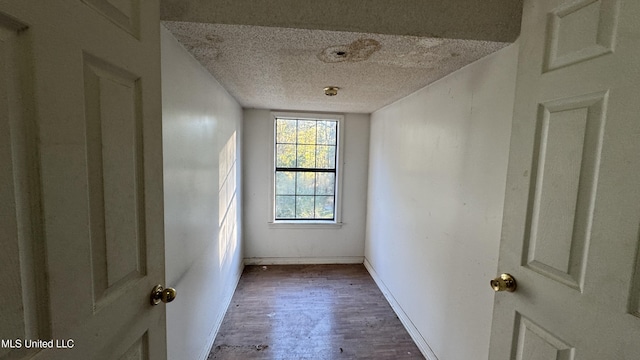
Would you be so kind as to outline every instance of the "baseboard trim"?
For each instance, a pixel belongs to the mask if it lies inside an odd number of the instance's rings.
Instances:
[[[421,352],[427,360],[438,360],[438,358],[407,315],[378,275],[375,270],[365,257],[363,261],[365,267],[368,271],[379,288],[402,323]]]
[[[216,319],[212,328],[204,351],[198,358],[200,360],[207,360],[212,348],[225,316],[231,304],[232,299],[244,269],[245,263],[243,259],[240,264],[238,273],[236,274],[236,278],[233,286],[226,296],[224,300],[225,304],[224,309],[219,315]]]
[[[247,265],[274,265],[313,264],[362,264],[365,257],[357,256],[355,257],[261,257],[245,258],[243,262]]]

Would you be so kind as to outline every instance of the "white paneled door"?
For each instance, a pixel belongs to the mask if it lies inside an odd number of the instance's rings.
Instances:
[[[517,87],[499,265],[499,272],[512,274],[517,282],[517,291],[496,293],[490,352],[490,359],[547,360],[640,360],[640,261],[638,256],[640,219],[640,0],[525,0],[518,70]]]
[[[0,359],[166,359],[165,305],[150,306],[149,296],[154,285],[164,283],[164,274],[159,15],[158,0],[3,0],[0,4],[0,237],[0,283],[3,287],[0,303]]]

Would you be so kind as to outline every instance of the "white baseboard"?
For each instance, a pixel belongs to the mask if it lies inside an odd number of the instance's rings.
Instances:
[[[308,264],[362,264],[364,259],[362,256],[357,256],[353,257],[261,257],[245,258],[243,262],[247,265],[279,265]]]
[[[233,296],[237,287],[243,271],[245,265],[244,261],[245,260],[241,261],[238,273],[235,275],[235,279],[234,284],[230,290],[226,295],[224,302],[224,310],[218,315],[207,340],[207,345],[204,349],[203,354],[202,352],[198,358],[200,360],[207,360],[209,355],[211,351],[216,338],[225,316],[231,303]]]
[[[379,277],[374,269],[365,257],[363,263],[366,268],[381,291],[391,306],[406,329],[415,343],[427,360],[438,360],[438,358],[417,329],[386,286]]]

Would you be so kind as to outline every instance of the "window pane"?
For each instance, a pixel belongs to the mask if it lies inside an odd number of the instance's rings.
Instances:
[[[285,145],[277,144],[277,150],[276,157],[277,155],[276,166],[279,167],[296,167],[296,145]]]
[[[315,145],[297,145],[297,167],[302,168],[316,168],[315,153]]]
[[[276,218],[295,218],[295,202],[296,196],[276,196]]]
[[[295,178],[296,172],[276,172],[276,195],[295,195]]]
[[[289,120],[277,119],[276,125],[277,127],[277,143],[287,143],[294,144],[296,141],[296,134],[297,120]]]
[[[337,122],[333,121],[317,121],[317,144],[336,145],[336,136]]]
[[[314,196],[296,196],[296,218],[305,219],[314,219]]]
[[[329,195],[333,196],[334,194],[335,173],[317,173],[316,188],[315,195]]]
[[[316,167],[326,169],[335,169],[335,164],[336,146],[328,146],[318,145],[316,148]]]
[[[331,220],[335,218],[335,204],[337,153],[337,133],[338,121],[332,120],[276,119],[276,168],[296,168],[301,171],[275,171],[275,218],[280,220],[289,219],[297,219],[301,220],[320,219]],[[325,169],[332,172],[315,171],[310,169]]]
[[[316,121],[312,121],[298,120],[298,124],[297,143],[300,144],[316,144]]]
[[[315,205],[315,218],[320,219],[334,219],[334,196],[316,196],[315,199],[316,204]]]
[[[298,172],[297,175],[297,186],[296,184],[297,195],[314,195],[315,181],[315,173],[309,172]]]

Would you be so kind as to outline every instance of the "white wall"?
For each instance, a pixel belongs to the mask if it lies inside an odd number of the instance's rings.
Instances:
[[[275,227],[269,224],[270,218],[271,194],[270,189],[273,170],[270,155],[273,150],[273,122],[270,110],[244,109],[244,137],[243,141],[244,165],[244,227],[245,259],[246,263],[258,264],[363,262],[364,249],[367,176],[369,141],[369,114],[345,114],[343,125],[344,146],[343,181],[342,227],[291,228]]]
[[[178,295],[175,301],[167,306],[168,359],[205,359],[234,290],[242,270],[240,175],[242,110],[238,104],[199,63],[190,56],[163,26],[162,31],[162,89],[165,223],[166,284],[177,289]]]
[[[426,343],[440,360],[487,359],[494,296],[488,281],[496,275],[514,94],[517,57],[517,45],[512,45],[442,79],[435,83],[372,114],[366,243],[365,258],[370,270],[388,293],[389,297],[427,354]]]

